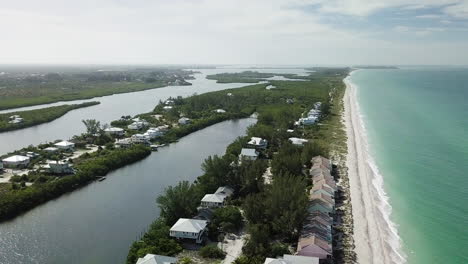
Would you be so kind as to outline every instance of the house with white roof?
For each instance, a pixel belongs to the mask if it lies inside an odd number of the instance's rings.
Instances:
[[[45,152],[50,153],[56,153],[59,149],[55,147],[48,147],[42,150]]]
[[[302,146],[304,144],[308,142],[308,141],[309,140],[300,138],[292,137],[288,139],[293,145]]]
[[[62,141],[55,144],[53,145],[56,147],[60,150],[69,151],[73,151],[76,144],[68,141]]]
[[[133,143],[132,144],[132,139],[130,138],[123,138],[125,139],[121,139],[115,140],[117,141],[113,144],[117,147],[120,148],[126,148],[130,147]]]
[[[104,131],[106,134],[114,136],[123,136],[125,133],[124,129],[116,127],[109,127],[111,128],[106,128]]]
[[[179,239],[193,239],[197,243],[201,243],[203,240],[203,236],[207,229],[208,222],[206,220],[190,219],[185,218],[181,218],[170,228],[170,236]]]
[[[189,118],[183,117],[179,119],[178,122],[180,125],[186,125],[191,123],[191,120]]]
[[[71,168],[69,163],[68,162],[60,161],[49,161],[48,163],[49,171],[50,173],[57,174],[70,174],[74,173],[74,172],[73,168]]]
[[[215,110],[214,111],[214,112],[219,113],[225,113],[227,112],[223,109],[217,109]]]
[[[264,264],[319,264],[319,258],[313,257],[304,256],[290,255],[285,254],[284,256],[283,254],[283,258],[266,258]]]
[[[4,159],[2,161],[4,167],[14,168],[18,168],[25,167],[30,163],[30,158],[26,156],[19,155],[15,155]]]
[[[177,258],[176,258],[165,256],[150,254],[148,254],[143,257],[144,258],[139,258],[136,263],[137,264],[173,264],[177,263]]]
[[[221,207],[225,205],[225,202],[227,198],[231,196],[234,192],[235,191],[231,188],[226,186],[222,187],[219,187],[215,193],[213,194],[207,194],[203,197],[201,201],[201,205],[202,207],[215,208]]]
[[[135,134],[131,136],[131,142],[135,144],[147,144],[149,142],[149,138],[143,134]]]
[[[164,106],[163,109],[167,111],[174,109],[173,108],[173,106]]]
[[[247,143],[249,147],[252,147],[258,149],[265,149],[267,147],[268,143],[268,141],[259,137],[251,137],[251,140]]]
[[[241,160],[243,159],[252,160],[256,160],[258,157],[259,153],[254,149],[246,148],[242,148],[241,152],[239,156],[240,161]]]

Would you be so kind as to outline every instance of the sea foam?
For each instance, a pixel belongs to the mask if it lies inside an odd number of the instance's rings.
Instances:
[[[389,198],[384,189],[384,182],[383,177],[374,159],[371,155],[368,140],[367,131],[365,125],[365,116],[363,115],[358,102],[357,91],[358,86],[351,81],[351,75],[357,71],[353,71],[344,81],[348,86],[353,88],[351,96],[351,103],[355,105],[355,108],[359,117],[358,120],[358,134],[354,136],[360,137],[360,139],[366,159],[365,161],[371,172],[372,182],[372,196],[377,207],[376,209],[381,214],[377,214],[379,226],[378,227],[383,239],[386,244],[386,249],[391,262],[391,263],[400,264],[406,263],[406,256],[402,249],[402,241],[398,234],[397,225],[391,220],[392,206],[390,205]]]

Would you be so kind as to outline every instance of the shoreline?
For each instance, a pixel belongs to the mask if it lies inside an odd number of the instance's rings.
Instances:
[[[344,120],[346,128],[348,151],[346,162],[348,169],[348,174],[350,186],[352,213],[354,221],[354,234],[355,250],[358,263],[380,263],[384,264],[391,263],[406,263],[405,255],[401,251],[401,240],[399,236],[395,225],[390,219],[392,209],[385,192],[383,188],[383,178],[379,173],[378,169],[368,152],[368,147],[366,135],[360,113],[356,95],[356,86],[350,82],[349,78],[351,74],[343,80],[346,86],[344,98]]]

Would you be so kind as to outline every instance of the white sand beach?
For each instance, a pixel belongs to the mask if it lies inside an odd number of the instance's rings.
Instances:
[[[350,82],[349,77],[344,80],[347,87],[344,98],[345,112],[345,119],[348,141],[348,153],[347,158],[348,174],[350,186],[351,199],[354,222],[354,233],[355,249],[358,263],[363,264],[381,264],[394,263],[399,264],[405,262],[405,257],[400,251],[400,240],[397,233],[396,227],[390,220],[391,207],[383,189],[383,179],[368,153],[366,133],[361,120],[356,94],[356,87]]]

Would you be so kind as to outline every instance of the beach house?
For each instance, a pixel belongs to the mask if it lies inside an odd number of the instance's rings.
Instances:
[[[65,151],[73,151],[76,144],[68,141],[62,141],[55,144],[53,145],[60,150]]]
[[[165,256],[150,254],[146,254],[143,258],[139,258],[136,263],[137,264],[173,264],[177,263],[177,258],[176,258]]]
[[[250,141],[247,143],[248,147],[251,147],[257,149],[265,149],[267,147],[268,143],[268,141],[259,137],[251,137]]]
[[[315,257],[300,256],[294,255],[289,255],[285,254],[282,258],[266,258],[264,264],[319,264],[319,259]]]
[[[292,137],[288,139],[290,143],[291,142],[294,145],[298,146],[302,146],[304,144],[308,142],[308,141],[309,140],[300,138],[294,137]]]
[[[214,194],[207,194],[202,198],[201,203],[201,207],[216,208],[224,206],[225,204],[226,199],[231,196],[234,192],[235,191],[231,188],[226,186],[222,187],[219,187]]]
[[[248,160],[256,160],[258,158],[259,154],[255,149],[246,148],[242,148],[241,152],[239,156],[239,160],[245,159]]]
[[[104,132],[109,135],[114,136],[123,136],[125,133],[124,129],[116,127],[112,127],[104,129]]]
[[[191,123],[191,120],[189,118],[183,117],[179,119],[178,122],[180,125],[186,125]]]
[[[26,156],[18,155],[14,155],[12,156],[11,156],[2,160],[3,166],[6,168],[22,168],[27,167],[30,162],[30,158]]]
[[[56,153],[59,149],[55,147],[48,147],[42,150],[45,152],[50,153]]]
[[[190,219],[185,218],[181,218],[170,228],[170,236],[179,239],[186,239],[195,240],[196,243],[202,243],[204,235],[207,229],[208,222],[206,220]]]
[[[73,174],[74,172],[73,167],[72,169],[70,165],[68,162],[60,161],[49,161],[48,163],[49,171],[50,173],[55,174]]]

